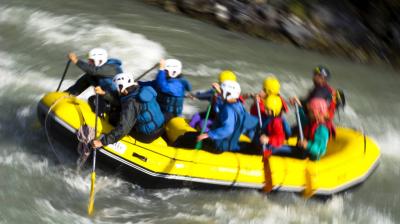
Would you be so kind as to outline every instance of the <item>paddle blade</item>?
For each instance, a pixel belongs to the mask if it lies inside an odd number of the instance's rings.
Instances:
[[[202,148],[202,141],[197,141],[196,145],[195,146],[196,151],[197,150]]]
[[[313,196],[315,192],[315,190],[313,188],[313,178],[311,173],[308,167],[307,167],[305,171],[305,188],[303,192],[303,195],[305,198],[309,198]]]
[[[91,177],[91,184],[90,195],[88,207],[88,214],[89,216],[93,215],[94,207],[94,201],[95,197],[94,199],[95,194],[94,190],[95,186],[96,173],[94,172],[92,172]]]
[[[270,165],[269,160],[269,156],[266,157],[265,156],[263,160],[264,164],[264,169],[265,183],[263,189],[264,192],[271,192],[273,188],[272,178],[272,174]]]

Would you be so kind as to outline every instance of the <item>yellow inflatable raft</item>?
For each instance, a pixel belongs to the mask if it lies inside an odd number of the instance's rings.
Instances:
[[[227,188],[236,187],[262,189],[265,183],[264,168],[261,155],[249,155],[240,153],[226,152],[215,154],[207,151],[172,147],[161,137],[150,144],[146,144],[135,140],[131,136],[126,136],[117,143],[100,148],[100,160],[97,164],[113,167],[122,172],[123,176],[145,187],[152,187],[156,188],[170,187]],[[269,162],[271,166],[273,190],[281,191],[302,192],[306,186],[318,195],[331,195],[349,188],[363,182],[371,173],[378,164],[380,152],[377,146],[372,140],[361,133],[351,129],[338,127],[336,139],[329,142],[326,155],[319,161],[302,160],[294,158],[275,156],[271,156]],[[53,92],[44,96],[38,104],[38,115],[47,130],[51,135],[67,145],[73,146],[77,144],[75,134],[79,127],[84,124],[94,127],[95,116],[86,101],[68,95],[60,92]],[[172,142],[182,134],[193,129],[181,118],[174,118],[166,125],[167,138]],[[109,132],[113,127],[104,120],[99,118],[98,127],[98,135]]]

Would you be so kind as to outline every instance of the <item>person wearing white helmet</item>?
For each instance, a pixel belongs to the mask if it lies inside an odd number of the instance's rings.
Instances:
[[[185,91],[191,91],[192,87],[190,83],[186,79],[182,77],[182,64],[179,60],[175,59],[169,59],[165,60],[163,58],[160,62],[159,72],[158,73],[155,80],[150,82],[140,82],[140,85],[151,85],[157,90],[158,94],[157,99],[160,105],[161,109],[165,114],[169,114],[170,117],[182,115],[183,105],[185,95]]]
[[[222,151],[236,151],[240,150],[239,142],[239,138],[241,134],[246,132],[250,130],[254,130],[257,125],[258,120],[247,112],[242,104],[239,99],[241,91],[240,85],[236,81],[228,80],[221,83],[221,95],[224,102],[220,109],[215,122],[216,126],[207,133],[202,134],[197,137],[197,142],[208,138],[212,140],[212,144],[215,149]]]
[[[207,90],[203,91],[199,91],[193,94],[189,93],[189,97],[200,100],[206,100],[210,102],[212,106],[212,109],[209,115],[209,118],[206,125],[205,130],[208,131],[212,124],[215,119],[216,115],[219,111],[220,107],[223,103],[222,97],[220,95],[221,92],[220,87],[221,83],[228,80],[235,81],[237,80],[236,74],[231,70],[224,70],[219,73],[218,78],[218,82],[213,83],[211,88]],[[191,119],[189,123],[190,126],[198,129],[202,130],[204,124],[204,120],[207,113],[207,111],[203,111],[194,114]]]
[[[118,141],[127,134],[129,134],[137,140],[142,142],[149,143],[162,135],[164,131],[164,117],[159,115],[162,113],[156,100],[157,92],[150,86],[146,86],[140,87],[137,82],[135,82],[132,74],[124,73],[120,73],[113,78],[113,82],[120,95],[121,105],[121,113],[119,121],[113,130],[99,139],[92,142],[92,145],[97,148],[105,145],[112,144]]]
[[[95,48],[90,50],[88,56],[88,62],[79,59],[75,53],[71,52],[68,56],[71,62],[73,63],[85,73],[75,82],[76,83],[69,88],[65,91],[73,95],[79,95],[86,89],[90,86],[94,86],[96,91],[100,96],[99,108],[100,114],[116,110],[117,111],[119,107],[118,93],[112,82],[112,78],[117,74],[122,72],[121,64],[122,64],[120,60],[111,58],[108,58],[108,54],[106,50],[101,48]],[[88,100],[93,107],[94,98],[93,97]],[[107,92],[109,97],[104,97]]]

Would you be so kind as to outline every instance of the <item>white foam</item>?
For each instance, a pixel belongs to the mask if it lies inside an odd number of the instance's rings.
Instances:
[[[18,167],[18,169],[22,169],[29,174],[40,173],[41,175],[45,174],[48,170],[49,166],[48,161],[45,159],[38,159],[26,153],[20,152],[14,152],[10,153],[6,151],[3,151],[0,155],[0,165],[3,165],[11,167]],[[3,146],[0,148],[8,148]]]
[[[73,189],[78,190],[82,192],[88,193],[90,191],[91,179],[91,172],[85,174],[84,176],[76,174],[75,172],[71,172],[71,170],[65,170],[62,177],[63,181],[67,184]],[[121,188],[125,182],[117,178],[114,178],[97,174],[96,179],[96,192],[101,192],[101,194],[110,195],[114,195],[119,191],[116,189],[123,189]]]
[[[169,189],[155,192],[153,195],[158,198],[159,198],[164,201],[169,200],[174,197],[184,197],[190,194],[191,191],[189,189],[185,188],[181,189]]]
[[[6,94],[6,95],[10,96],[14,95],[24,95],[29,98],[34,99],[36,96],[31,94],[33,90],[50,91],[55,89],[59,82],[57,79],[53,78],[46,77],[43,73],[29,70],[21,71],[15,68],[0,65],[0,73],[2,74],[0,78],[0,97]],[[73,82],[69,81],[66,81],[67,84]],[[30,94],[25,94],[29,91]]]
[[[164,48],[159,44],[153,41],[147,39],[144,35],[130,32],[107,24],[107,21],[102,21],[102,24],[98,24],[81,17],[59,16],[49,13],[41,11],[34,11],[26,10],[30,15],[25,27],[26,33],[34,37],[38,37],[42,38],[43,45],[59,45],[66,44],[71,47],[80,54],[85,55],[91,48],[100,47],[107,49],[110,57],[114,57],[122,60],[125,72],[134,72],[137,76],[152,66],[162,58],[165,53]]]
[[[389,128],[384,130],[386,131],[381,135],[377,137],[377,141],[382,153],[398,159],[400,158],[400,133],[398,129]]]
[[[56,15],[44,11],[28,9],[23,7],[0,7],[0,24],[11,24],[19,28],[25,32],[22,35],[41,41],[44,47],[48,47],[64,49],[66,44],[70,50],[77,52],[78,55],[86,55],[91,48],[98,47],[106,48],[109,52],[110,57],[114,57],[122,60],[124,72],[132,72],[137,76],[152,66],[162,58],[165,53],[164,48],[159,44],[146,38],[145,36],[115,27],[107,24],[107,21],[102,21],[102,24],[97,24],[99,21],[94,22],[81,16],[79,17]],[[30,70],[21,71],[14,67],[16,62],[9,53],[0,52],[1,61],[0,66],[1,78],[0,87],[9,86],[13,86],[12,90],[21,87],[33,86],[41,88],[46,91],[54,90],[59,81],[59,77],[53,78],[47,77],[43,72]],[[73,80],[66,80],[62,86],[72,85]],[[15,59],[21,57],[21,55],[15,55]],[[0,94],[7,91],[1,90]],[[29,72],[29,76],[25,75]]]
[[[35,199],[35,203],[37,207],[36,206],[35,211],[45,224],[46,223],[84,223],[82,224],[87,223],[89,224],[94,222],[90,219],[90,218],[85,215],[80,215],[66,208],[55,208],[51,202],[49,200],[45,199]]]
[[[191,68],[185,67],[187,68],[183,67],[183,73],[188,76],[205,77],[210,77],[210,82],[212,81],[212,77],[215,77],[215,80],[213,81],[217,81],[217,76],[221,71],[221,69],[220,68],[210,67],[206,65],[202,64],[198,64],[200,65],[194,65],[194,67],[189,67]],[[184,64],[183,66],[185,66]]]
[[[248,200],[253,199],[251,203],[245,203],[248,201],[239,201],[243,198],[239,197],[236,202],[216,202],[214,201],[206,203],[203,208],[218,220],[217,222],[234,224],[238,223],[393,223],[390,218],[371,207],[363,208],[363,206],[349,207],[348,202],[342,197],[334,197],[330,200],[324,203],[317,201],[305,201],[302,197],[289,204],[280,204],[265,200],[259,200],[264,197],[254,198],[254,195],[250,195]]]

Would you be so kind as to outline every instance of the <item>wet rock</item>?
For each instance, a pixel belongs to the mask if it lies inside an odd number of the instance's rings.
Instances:
[[[354,60],[362,62],[381,61],[398,64],[400,60],[400,13],[400,5],[397,0],[374,1],[370,0],[363,1],[355,0],[318,1],[304,0],[144,0],[149,3],[159,5],[168,11],[175,13],[181,12],[200,19],[212,22],[226,29],[244,32],[248,34],[281,43],[291,42],[299,47],[337,55],[344,55]]]

